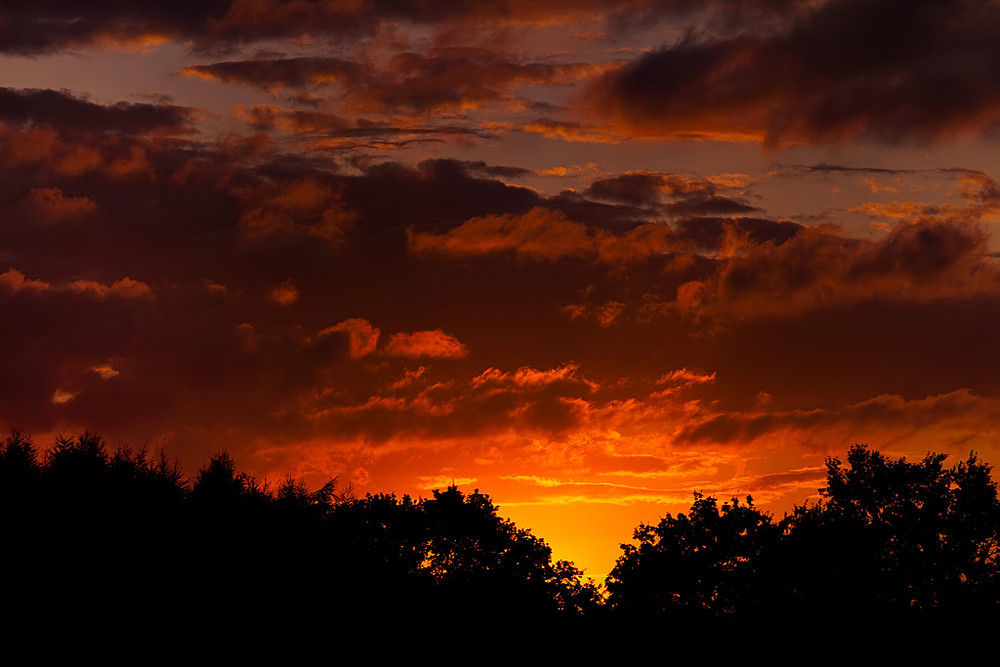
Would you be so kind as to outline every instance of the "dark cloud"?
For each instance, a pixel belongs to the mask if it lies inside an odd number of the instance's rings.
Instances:
[[[69,0],[44,0],[5,7],[4,20],[0,27],[0,50],[9,53],[27,55],[119,43],[129,44],[165,38],[189,42],[201,49],[227,47],[256,40],[331,35],[349,37],[372,34],[382,23],[399,22],[430,24],[500,22],[522,24],[538,21],[569,20],[575,17],[599,15],[613,8],[622,16],[647,8],[650,0],[591,0],[569,3],[564,0],[441,1],[437,2],[382,0],[361,3],[315,2],[308,0],[180,0],[166,4],[152,0],[96,0],[83,6]]]
[[[158,133],[165,134],[181,134],[194,132],[195,109],[167,104],[153,104],[120,102],[112,105],[102,105],[75,97],[69,93],[50,90],[18,90],[0,87],[0,121],[15,126],[34,125],[49,126],[64,131],[77,131],[101,133],[142,134]]]
[[[678,436],[681,441],[694,443],[707,441],[750,442],[783,430],[814,431],[835,429],[849,423],[855,428],[869,428],[877,431],[889,426],[929,430],[943,423],[965,421],[981,424],[994,422],[1000,414],[1000,406],[996,401],[977,396],[965,389],[919,399],[907,400],[897,395],[883,395],[839,408],[766,412],[733,413],[715,416],[686,426]]]
[[[511,90],[518,85],[564,83],[588,74],[590,67],[586,65],[525,62],[511,54],[486,48],[458,47],[437,47],[422,53],[409,52],[397,54],[382,67],[370,62],[362,63],[327,57],[279,58],[259,58],[252,60],[223,62],[184,68],[182,74],[231,83],[248,84],[275,93],[286,87],[299,88],[339,83],[341,101],[350,109],[364,113],[386,113],[397,114],[403,110],[420,113],[451,108],[467,109],[491,102],[514,101]]]
[[[346,185],[345,196],[372,224],[385,224],[390,221],[403,227],[412,225],[418,229],[448,229],[476,216],[514,212],[525,212],[542,201],[540,194],[526,188],[509,185],[495,179],[478,176],[484,169],[476,163],[444,159],[422,161],[414,169],[391,161],[366,168],[364,177],[350,180]]]
[[[513,87],[522,84],[546,84],[572,81],[589,70],[585,65],[523,62],[509,54],[484,48],[453,47],[432,49],[426,53],[403,53],[395,56],[384,71],[378,72],[365,82],[356,82],[356,86],[350,93],[355,103],[363,108],[384,111],[404,108],[416,111],[428,111],[450,107],[467,108],[505,99]]]
[[[821,163],[819,164],[799,167],[797,168],[812,173],[832,173],[867,174],[877,174],[894,175],[908,173],[912,173],[919,170],[905,169],[899,169],[868,167],[861,167]],[[794,169],[797,167],[789,167]]]
[[[395,124],[390,122],[362,119],[348,119],[327,111],[288,109],[271,105],[253,105],[249,108],[238,106],[233,110],[236,118],[246,122],[254,131],[294,134],[299,141],[321,141],[320,147],[329,151],[347,151],[370,148],[381,149],[402,148],[412,144],[451,141],[467,141],[473,138],[491,138],[491,133],[460,125],[448,124]]]
[[[800,143],[869,141],[892,144],[919,144],[969,133],[992,133],[1000,113],[1000,88],[996,85],[1000,54],[994,35],[1000,27],[1000,11],[993,3],[883,0],[833,0],[813,5],[780,31],[722,36],[710,33],[685,39],[609,74],[592,92],[601,108],[640,128],[656,133],[759,137],[768,148]]]
[[[252,60],[232,61],[187,67],[180,73],[228,83],[249,84],[272,92],[285,87],[299,87],[335,83],[347,83],[357,80],[362,76],[363,68],[360,63],[327,57],[282,58],[269,59],[263,58]]]
[[[799,12],[810,9],[810,0],[638,0],[634,2],[623,2],[609,8],[609,25],[619,32],[632,31],[653,25],[665,20],[675,22],[684,20],[706,24],[714,31],[731,32],[747,31],[750,25],[755,32],[767,32],[783,27],[793,20]]]
[[[648,221],[652,217],[657,217],[648,207],[592,200],[575,191],[568,190],[545,198],[543,205],[547,208],[564,213],[572,220],[587,224],[618,229],[626,229]]]
[[[736,215],[742,215],[758,211],[758,208],[732,198],[719,196],[712,196],[708,197],[691,197],[678,200],[665,205],[664,210],[673,216]]]
[[[774,221],[766,219],[741,217],[726,218],[698,217],[679,220],[676,224],[679,238],[698,249],[712,251],[721,249],[728,236],[737,239],[746,239],[755,244],[783,244],[805,228],[794,221]]]
[[[605,179],[599,179],[590,184],[583,192],[586,196],[638,205],[655,203],[665,196],[672,197],[696,195],[709,197],[715,194],[716,187],[710,182],[694,179],[689,179],[678,175],[649,172],[629,172],[629,173]]]
[[[805,310],[823,309],[875,299],[889,298],[909,302],[922,302],[997,293],[1000,288],[1000,274],[989,258],[986,236],[980,227],[960,220],[941,220],[898,225],[885,237],[876,241],[855,239],[816,228],[804,228],[780,245],[757,245],[739,237],[732,239],[729,258],[719,264],[718,271],[708,279],[691,283],[678,291],[678,305],[699,313],[712,313],[719,317],[795,316]]]
[[[83,6],[71,0],[43,0],[38,2],[18,2],[5,5],[3,20],[0,24],[0,51],[16,54],[36,54],[117,41],[131,42],[164,36],[179,37],[203,34],[213,18],[222,16],[231,7],[231,0],[182,0],[166,3],[155,0],[96,0]]]

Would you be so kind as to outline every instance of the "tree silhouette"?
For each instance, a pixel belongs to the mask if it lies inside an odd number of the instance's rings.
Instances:
[[[638,545],[622,544],[623,553],[606,581],[610,604],[616,611],[634,615],[664,614],[691,617],[732,615],[748,607],[754,600],[755,570],[763,553],[778,543],[779,531],[770,516],[757,510],[749,496],[742,505],[736,497],[719,507],[715,498],[697,493],[689,514],[667,515],[655,526],[642,524],[635,530],[634,537]]]
[[[588,616],[624,630],[650,628],[640,620],[675,621],[692,637],[709,635],[723,618],[731,631],[746,620],[871,622],[993,618],[1000,614],[1000,503],[990,467],[973,455],[947,469],[945,455],[929,454],[917,462],[891,458],[860,444],[850,449],[846,461],[827,459],[826,483],[818,502],[798,507],[778,523],[747,499],[724,502],[696,493],[690,510],[638,528],[606,581],[609,614],[603,614],[598,589],[570,562],[553,560],[547,543],[503,518],[488,495],[449,487],[423,499],[381,493],[357,499],[333,480],[314,492],[290,476],[275,489],[240,471],[228,453],[216,454],[189,483],[165,456],[125,447],[111,453],[94,433],[59,440],[41,457],[29,437],[15,430],[0,445],[0,565],[7,574],[4,603],[27,614],[47,614],[54,600],[66,617],[92,618],[98,608],[116,623],[141,618],[158,624],[181,618],[192,628],[211,627],[222,634],[263,626],[278,631],[387,624],[424,631],[487,628],[471,610],[505,619],[558,620]]]
[[[846,468],[838,458],[827,459],[827,484],[818,503],[798,507],[777,524],[751,505],[734,501],[719,507],[714,499],[697,494],[689,515],[666,516],[657,526],[640,525],[635,532],[636,545],[622,545],[623,553],[607,581],[610,608],[619,613],[649,617],[666,614],[693,620],[700,616],[855,622],[864,621],[953,619],[1000,612],[1000,580],[997,567],[1000,548],[1000,505],[989,468],[974,455],[949,469],[944,466],[945,455],[929,454],[919,462],[892,459],[858,444],[849,451]]]
[[[598,591],[570,562],[551,563],[551,550],[544,542],[499,516],[490,498],[477,490],[467,496],[453,485],[445,490],[435,490],[430,499],[414,500],[408,496],[373,495],[338,506],[332,516],[334,530],[354,559],[350,564],[356,585],[364,585],[370,599],[388,601],[402,609],[411,609],[414,602],[433,615],[457,619],[471,606],[488,608],[499,614],[516,608],[517,613],[530,615],[577,614],[597,603]]]
[[[492,607],[520,613],[550,614],[558,612],[580,613],[597,599],[596,587],[581,580],[581,573],[567,561],[552,564],[550,547],[542,540],[499,516],[490,498],[477,490],[467,496],[453,485],[444,491],[434,490],[432,498],[424,501],[422,507],[428,523],[428,532],[421,569],[432,577],[436,584],[446,590],[448,597],[476,601],[488,600]]]
[[[8,490],[14,485],[25,484],[36,478],[38,473],[37,449],[30,438],[26,436],[18,429],[13,429],[11,434],[0,446],[0,490]]]
[[[922,617],[965,614],[998,607],[997,583],[998,531],[1000,527],[1000,505],[989,468],[974,455],[950,469],[944,468],[945,455],[929,454],[919,463],[891,459],[862,445],[855,445],[848,454],[846,470],[838,458],[827,459],[827,487],[821,490],[822,501],[813,506],[799,508],[782,523],[786,534],[779,565],[789,606],[821,611],[830,616],[886,615]]]

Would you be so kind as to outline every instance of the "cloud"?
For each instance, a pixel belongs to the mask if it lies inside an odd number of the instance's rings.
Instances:
[[[398,120],[401,114],[423,114],[453,110],[466,111],[492,103],[499,103],[514,108],[530,105],[526,100],[521,100],[514,90],[527,86],[570,84],[581,78],[593,76],[604,67],[582,63],[536,62],[500,50],[483,47],[436,46],[421,52],[404,51],[382,60],[366,59],[360,62],[328,57],[273,58],[259,57],[252,60],[232,61],[193,66],[181,70],[182,74],[214,81],[252,85],[276,95],[285,88],[315,88],[328,85],[338,85],[336,100],[343,114],[354,116],[371,113],[387,115]],[[323,117],[320,113],[300,112],[294,116],[300,126]],[[264,108],[259,106],[254,112],[260,116]]]
[[[530,367],[522,367],[513,372],[505,372],[495,368],[489,368],[471,380],[471,385],[476,388],[483,387],[517,387],[523,389],[536,389],[559,385],[587,387],[588,392],[596,387],[591,383],[578,377],[579,368],[577,364],[568,363],[556,368],[541,370]]]
[[[288,180],[277,183],[262,183],[259,187],[238,191],[245,203],[240,222],[247,239],[261,243],[280,238],[314,237],[335,245],[343,241],[345,235],[354,223],[356,215],[351,209],[343,204],[340,188],[330,183],[321,181],[318,177],[306,177],[300,179]]]
[[[664,196],[672,197],[697,195],[712,197],[717,189],[714,184],[706,180],[688,179],[678,175],[643,171],[633,171],[610,178],[594,180],[583,192],[588,196],[634,204],[646,204],[659,201]]]
[[[788,220],[775,221],[766,219],[743,217],[739,216],[732,218],[694,216],[676,221],[677,236],[686,244],[701,252],[726,252],[726,248],[733,248],[748,244],[755,245],[771,244],[780,245],[791,239],[806,228],[802,224]]]
[[[338,332],[346,333],[349,339],[350,347],[350,356],[354,358],[360,358],[370,354],[375,351],[380,334],[379,329],[363,318],[352,318],[343,321],[332,327],[326,328],[319,332],[318,337],[326,336]]]
[[[468,356],[469,352],[465,345],[452,336],[439,330],[429,330],[410,333],[396,333],[390,337],[384,349],[384,353],[389,356],[413,358],[426,358],[449,359],[462,358]]]
[[[353,104],[364,110],[398,113],[401,108],[419,112],[428,112],[454,108],[466,110],[507,99],[516,86],[568,83],[593,74],[599,69],[594,65],[575,63],[530,62],[501,51],[479,47],[437,47],[422,53],[407,52],[395,55],[383,70],[375,73],[366,80],[354,80],[347,90]]]
[[[290,133],[307,147],[324,150],[338,149],[345,151],[362,148],[404,148],[412,143],[451,141],[466,141],[471,138],[486,137],[490,134],[465,125],[446,123],[419,124],[419,119],[394,118],[389,121],[373,121],[361,118],[352,120],[327,111],[287,109],[273,105],[253,104],[248,108],[241,105],[233,106],[234,117],[249,124],[254,131]]]
[[[268,296],[271,300],[279,305],[286,306],[296,302],[299,297],[299,291],[293,282],[289,279],[279,285],[275,286],[268,291]]]
[[[520,258],[537,261],[586,260],[613,264],[639,262],[655,257],[663,257],[665,253],[678,247],[676,234],[668,225],[654,223],[640,224],[618,233],[572,221],[563,211],[538,207],[522,215],[484,216],[470,219],[444,234],[409,233],[410,250],[419,255],[442,256],[466,256],[511,254]]]
[[[411,234],[410,241],[411,249],[417,254],[436,253],[459,255],[471,255],[512,251],[529,258],[553,260],[568,256],[592,254],[595,250],[594,239],[583,225],[573,222],[560,212],[537,208],[521,216],[488,216],[470,219],[450,232],[441,235]]]
[[[27,279],[25,275],[16,269],[9,269],[0,275],[0,286],[3,286],[9,293],[16,293],[23,290],[36,291],[46,291],[51,289],[51,285],[44,281],[39,280]]]
[[[25,127],[0,123],[0,166],[24,168],[21,178],[32,168],[39,169],[37,185],[41,191],[52,190],[53,181],[44,179],[45,170],[50,170],[55,177],[74,177],[93,172],[103,170],[115,177],[126,176],[137,168],[148,173],[149,169],[137,164],[131,169],[121,154],[123,136],[82,136],[78,134],[70,136],[52,127],[32,125]],[[141,147],[136,146],[136,151],[142,151]],[[34,206],[36,214],[39,207]]]
[[[590,0],[568,3],[563,0],[505,0],[498,2],[315,3],[302,0],[211,0],[207,2],[178,2],[167,5],[148,1],[129,3],[101,0],[88,3],[85,9],[68,0],[54,0],[49,2],[21,4],[7,10],[0,31],[0,44],[5,53],[31,55],[85,48],[141,48],[171,40],[187,42],[202,50],[230,48],[249,42],[281,38],[305,40],[333,36],[344,40],[375,34],[382,25],[396,23],[474,29],[484,25],[525,27],[606,19],[612,29],[624,31],[665,18],[673,20],[689,16],[715,15],[716,21],[728,25],[739,20],[772,21],[795,2],[719,2],[694,4],[681,0],[654,3],[646,0]]]
[[[539,118],[519,126],[521,131],[537,134],[547,138],[570,142],[619,144],[626,139],[627,134],[615,134],[614,130],[605,126],[588,124],[575,121],[546,118]]]
[[[291,409],[313,421],[317,428],[341,438],[376,443],[408,441],[410,447],[436,447],[433,443],[466,437],[524,437],[531,434],[546,438],[578,432],[600,418],[595,414],[607,408],[602,402],[599,407],[592,404],[591,395],[599,388],[592,381],[582,376],[573,364],[550,369],[523,367],[513,371],[505,371],[492,367],[470,378],[438,381],[429,372],[416,375],[406,373],[407,383],[393,382],[362,400],[350,401],[334,392],[317,394]]]
[[[23,126],[32,124],[54,127],[64,132],[73,131],[138,135],[151,134],[188,134],[194,132],[195,109],[167,104],[155,104],[121,102],[106,106],[75,97],[67,92],[48,90],[18,90],[0,87],[0,121],[10,125]]]
[[[131,279],[127,276],[108,285],[97,281],[89,280],[78,280],[67,283],[54,285],[46,281],[34,279],[29,279],[21,272],[15,269],[9,269],[0,275],[0,286],[4,287],[11,294],[17,294],[23,292],[31,294],[39,294],[53,291],[91,296],[100,299],[111,297],[123,299],[137,299],[152,298],[153,292],[149,285],[143,282]]]
[[[952,428],[967,432],[981,428],[992,432],[1000,407],[995,399],[978,396],[967,389],[960,389],[952,392],[909,400],[897,395],[883,395],[842,407],[770,412],[739,412],[712,415],[694,420],[678,432],[678,441],[687,443],[710,442],[727,442],[750,443],[763,438],[774,437],[780,432],[799,432],[798,437],[824,441],[823,432],[852,431],[871,435],[900,430],[912,438],[924,431],[947,431]]]
[[[688,386],[713,382],[716,377],[716,373],[710,373],[710,374],[694,371],[684,367],[665,374],[658,379],[656,384],[661,385]]]
[[[853,239],[822,228],[805,228],[780,245],[748,243],[718,264],[718,269],[705,279],[684,284],[677,292],[677,304],[684,311],[756,317],[768,314],[788,314],[875,299],[887,299],[905,302],[924,302],[939,299],[966,298],[979,294],[996,294],[1000,285],[998,270],[989,257],[986,238],[981,228],[961,220],[936,220],[916,223],[900,223],[884,238],[877,240]]]
[[[608,264],[631,264],[649,261],[671,262],[678,252],[703,251],[721,251],[726,245],[784,243],[804,229],[795,222],[740,217],[730,218],[685,217],[672,225],[659,222],[646,222],[610,225],[620,213],[562,198],[552,198],[546,203],[553,208],[537,207],[521,215],[494,215],[471,218],[443,234],[421,233],[411,229],[408,234],[410,251],[418,255],[464,257],[498,255],[510,255],[526,260],[550,262],[572,260],[595,261]],[[728,208],[728,204],[718,205],[718,198],[708,198],[697,204],[695,199],[686,199],[685,212]],[[595,217],[594,225],[572,220],[566,210],[577,216]],[[738,212],[749,207],[734,205],[731,210]]]
[[[77,293],[90,295],[102,299],[112,297],[126,299],[135,299],[148,298],[152,296],[152,290],[146,283],[126,277],[114,282],[109,286],[96,281],[88,280],[80,280],[74,281],[68,285],[68,289]]]
[[[3,52],[24,55],[30,55],[90,46],[139,45],[198,31],[207,17],[225,10],[230,0],[212,0],[206,3],[174,3],[169,6],[154,2],[120,3],[113,0],[98,0],[87,5],[84,12],[78,4],[66,0],[56,0],[40,4],[20,4],[6,9],[4,22],[0,28],[0,42]]]
[[[363,68],[360,63],[329,57],[300,57],[298,58],[261,58],[250,60],[218,62],[206,65],[189,66],[181,70],[181,74],[221,82],[252,85],[272,93],[277,93],[285,87],[299,88],[312,85],[324,85],[336,83],[345,83],[358,79],[362,74]]]
[[[991,3],[944,4],[933,2],[900,3],[893,0],[835,0],[802,5],[784,21],[753,31],[703,31],[648,54],[606,75],[590,92],[590,98],[602,112],[627,124],[634,132],[673,136],[692,135],[752,139],[771,149],[798,144],[826,144],[859,141],[889,144],[924,144],[958,136],[988,134],[994,130],[1000,103],[1000,89],[991,75],[1000,63],[1000,54],[993,36],[1000,25],[1000,11]]]
[[[95,214],[97,210],[96,202],[88,196],[67,196],[58,188],[31,188],[27,194],[28,208],[41,219],[54,224],[69,222]]]

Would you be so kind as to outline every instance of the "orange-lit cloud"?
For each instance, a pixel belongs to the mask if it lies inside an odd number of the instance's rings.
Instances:
[[[555,139],[572,142],[597,143],[619,143],[626,138],[628,134],[615,134],[613,130],[603,126],[583,124],[575,121],[566,121],[547,118],[540,118],[524,124],[519,128],[523,131],[538,134],[550,139]]]
[[[71,291],[95,296],[101,298],[115,297],[129,299],[146,298],[152,296],[152,291],[148,284],[126,277],[114,282],[110,285],[106,285],[99,282],[88,280],[80,280],[72,282],[68,287]]]
[[[299,295],[299,291],[291,280],[288,280],[272,288],[268,291],[268,295],[271,300],[280,305],[285,306],[289,305],[298,300]]]
[[[419,331],[411,333],[397,333],[392,335],[387,342],[384,350],[385,354],[392,356],[414,358],[435,358],[444,359],[464,357],[468,355],[468,349],[454,337],[439,330]]]
[[[142,282],[125,277],[109,285],[90,280],[77,280],[70,283],[56,286],[57,290],[92,296],[102,299],[109,297],[114,297],[126,299],[135,299],[152,297],[152,291],[150,286]],[[12,293],[25,292],[47,292],[53,289],[53,285],[45,281],[27,278],[24,274],[15,269],[9,269],[0,276],[0,284]]]
[[[15,293],[22,290],[45,291],[50,289],[51,285],[45,281],[29,279],[22,273],[14,269],[9,269],[0,275],[0,284],[10,292]]]
[[[379,329],[373,326],[366,320],[359,318],[352,318],[343,321],[334,326],[323,329],[318,335],[322,337],[337,332],[343,332],[348,335],[350,344],[350,355],[355,358],[363,357],[375,351],[380,334]]]

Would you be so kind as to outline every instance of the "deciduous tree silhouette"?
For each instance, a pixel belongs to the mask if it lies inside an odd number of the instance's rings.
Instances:
[[[615,610],[633,615],[665,614],[684,618],[730,615],[748,608],[755,598],[755,570],[764,552],[775,547],[780,532],[769,515],[758,511],[749,496],[743,505],[735,498],[719,507],[715,498],[696,493],[689,514],[667,515],[655,526],[642,524],[635,530],[634,538],[639,545],[622,544],[623,551],[606,582],[610,604]]]
[[[962,615],[998,607],[997,568],[1000,505],[989,468],[974,455],[950,469],[944,468],[945,455],[929,454],[916,464],[902,459],[892,460],[866,446],[855,445],[847,456],[848,469],[836,457],[827,460],[827,487],[821,490],[822,500],[816,505],[799,508],[783,522],[786,535],[779,564],[788,606],[844,618],[859,615],[930,617]]]
[[[929,454],[917,463],[892,459],[858,444],[848,454],[846,468],[838,458],[827,459],[827,484],[818,503],[799,507],[777,524],[748,503],[742,506],[735,500],[719,508],[714,498],[696,495],[690,514],[668,515],[656,526],[640,525],[635,534],[638,545],[627,545],[607,581],[610,606],[617,612],[645,616],[671,614],[691,620],[703,616],[825,621],[928,620],[1000,614],[1000,504],[989,467],[974,455],[949,469],[944,467],[945,455]]]
[[[596,601],[597,593],[593,585],[582,580],[581,573],[567,561],[552,564],[550,547],[542,540],[499,516],[490,498],[477,490],[467,496],[453,485],[443,491],[435,490],[431,499],[423,501],[422,506],[428,522],[428,532],[421,569],[432,577],[438,586],[445,589],[449,597],[473,603],[486,602],[498,612],[525,614],[581,613]]]
[[[479,608],[499,616],[506,614],[532,615],[577,614],[597,604],[598,591],[572,564],[564,561],[552,562],[550,549],[543,541],[500,517],[490,498],[477,490],[467,496],[453,485],[444,491],[436,490],[430,499],[414,500],[408,496],[372,495],[337,507],[332,519],[349,552],[360,557],[352,563],[356,582],[367,581],[369,594],[408,608],[416,600],[427,613],[459,620],[471,608]]]

